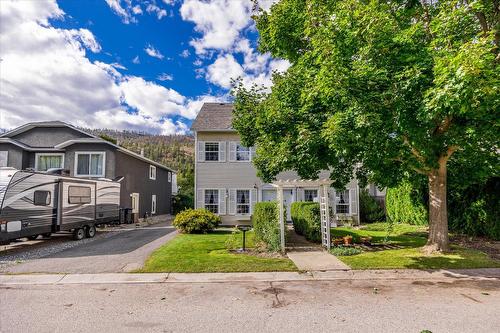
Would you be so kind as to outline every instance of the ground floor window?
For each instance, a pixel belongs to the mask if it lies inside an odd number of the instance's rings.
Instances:
[[[38,153],[40,154],[36,154],[35,167],[36,171],[47,171],[48,169],[55,168],[63,168],[64,160],[64,154],[58,153],[53,154],[43,153]]]
[[[263,190],[262,191],[262,200],[263,202],[267,202],[276,201],[277,199],[277,191],[274,189],[265,189]]]
[[[250,212],[250,190],[237,190],[236,193],[236,200],[237,198],[236,206],[236,210],[237,214],[249,214]]]
[[[316,202],[317,200],[318,194],[318,190],[314,189],[305,189],[304,192],[304,197],[306,202]]]
[[[336,213],[341,214],[349,214],[350,212],[349,190],[342,190],[338,191],[337,189],[335,196],[336,202]]]
[[[219,191],[216,189],[206,189],[204,195],[204,197],[205,209],[213,213],[218,214],[219,210]]]

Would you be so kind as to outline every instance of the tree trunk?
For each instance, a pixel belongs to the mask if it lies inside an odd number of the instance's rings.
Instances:
[[[429,234],[427,243],[424,249],[428,254],[437,251],[449,251],[448,223],[447,210],[447,158],[441,158],[439,161],[439,169],[434,170],[428,175],[429,187]]]

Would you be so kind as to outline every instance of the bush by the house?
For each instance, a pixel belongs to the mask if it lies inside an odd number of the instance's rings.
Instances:
[[[452,186],[449,187],[448,200],[449,226],[449,230],[475,236],[486,236],[496,240],[500,240],[500,178],[496,177],[492,177],[482,184],[476,184],[458,189]]]
[[[180,212],[189,208],[192,208],[194,205],[193,199],[191,196],[179,193],[173,197],[173,212],[174,214],[178,214]]]
[[[294,202],[291,206],[291,216],[295,232],[300,235],[303,235],[307,240],[315,242],[321,242],[321,229],[320,212],[319,203],[311,202]]]
[[[387,218],[394,223],[406,223],[414,225],[424,225],[428,224],[428,215],[427,208],[423,201],[421,191],[414,189],[409,182],[403,182],[402,184],[394,188],[387,189],[386,200],[386,208]]]
[[[269,251],[279,251],[281,246],[280,237],[280,229],[278,215],[279,217],[278,202],[260,202],[255,204],[252,219],[253,226],[256,240],[265,243]]]
[[[222,222],[219,216],[215,214],[204,209],[187,209],[177,214],[173,222],[174,227],[184,233],[206,233],[213,230],[215,228]]]
[[[380,205],[373,197],[369,195],[368,191],[365,189],[361,189],[359,195],[360,217],[362,223],[367,223],[380,222],[385,220],[385,214],[384,210]]]

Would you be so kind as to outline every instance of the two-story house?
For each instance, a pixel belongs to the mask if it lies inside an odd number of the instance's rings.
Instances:
[[[122,207],[131,209],[137,216],[171,214],[173,170],[113,143],[83,131],[66,123],[58,121],[28,123],[0,135],[0,167],[11,167],[21,170],[31,169],[42,172],[52,168],[61,168],[69,171],[70,176],[86,178],[98,178],[121,179],[120,203]]]
[[[256,170],[252,163],[252,159],[255,155],[255,148],[241,146],[239,134],[232,127],[232,119],[233,105],[226,103],[205,103],[201,109],[191,128],[195,136],[196,161],[195,166],[195,202],[196,208],[204,208],[220,215],[223,223],[228,225],[241,224],[249,224],[255,202],[276,200],[277,193],[272,184],[264,183],[256,174]],[[345,189],[329,189],[330,206],[338,217],[351,219],[355,224],[359,221],[358,212],[358,199],[359,191],[357,182],[354,178]],[[284,189],[284,200],[287,213],[287,219],[291,221],[290,212],[291,203],[297,201],[318,201],[318,188],[295,187]],[[278,175],[277,179],[288,180],[294,180],[299,178],[295,171],[287,171]],[[320,178],[329,178],[329,172],[325,171],[320,173]]]

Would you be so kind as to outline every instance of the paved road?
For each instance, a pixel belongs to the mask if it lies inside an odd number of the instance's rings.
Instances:
[[[135,284],[105,284],[23,285],[0,286],[0,331],[5,333],[16,332],[234,332],[408,332],[418,333],[426,329],[434,333],[451,332],[497,332],[500,325],[500,280],[496,279],[487,281],[463,279],[429,280],[366,280],[272,282],[179,283]]]
[[[175,235],[175,230],[170,224],[170,222],[166,222],[143,228],[133,229],[87,243],[38,259],[31,260],[12,266],[4,268],[2,272],[17,273],[94,273],[127,272],[140,268],[150,253],[170,239]]]

